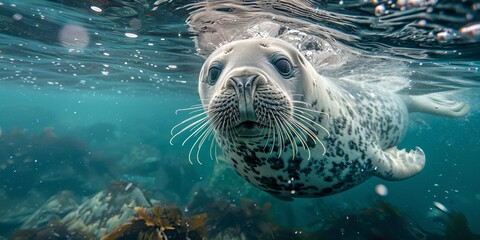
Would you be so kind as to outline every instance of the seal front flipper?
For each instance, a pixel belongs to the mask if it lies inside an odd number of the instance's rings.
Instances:
[[[405,149],[399,150],[395,147],[383,151],[381,150],[377,153],[378,160],[374,161],[375,169],[374,175],[383,179],[391,181],[402,180],[413,176],[419,173],[423,168],[425,164],[425,155],[422,149],[417,146],[415,150],[411,150],[407,153]]]

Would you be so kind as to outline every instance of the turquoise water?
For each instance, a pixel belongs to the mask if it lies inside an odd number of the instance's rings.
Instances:
[[[233,235],[246,235],[248,239],[267,239],[260,236],[271,229],[270,239],[382,239],[422,239],[461,239],[466,231],[455,213],[463,213],[471,232],[480,234],[480,158],[478,88],[480,81],[480,4],[468,1],[458,2],[415,1],[390,3],[379,1],[304,1],[290,2],[248,1],[238,5],[223,1],[206,4],[193,1],[113,1],[91,0],[80,1],[0,0],[0,214],[0,236],[10,239],[12,233],[21,229],[36,231],[48,228],[46,219],[61,219],[54,224],[69,226],[69,231],[79,230],[93,234],[95,239],[102,235],[99,230],[78,227],[82,214],[67,218],[81,205],[115,181],[129,198],[132,186],[141,190],[150,204],[177,205],[185,217],[207,212],[206,228],[213,234],[223,227],[236,226]],[[284,202],[271,197],[250,186],[230,169],[218,169],[220,164],[210,158],[208,151],[201,152],[201,163],[189,163],[189,141],[183,147],[181,139],[170,144],[171,128],[187,117],[189,113],[175,111],[200,103],[197,92],[197,78],[205,56],[211,51],[208,46],[199,44],[204,36],[196,28],[215,18],[222,19],[211,26],[219,32],[213,42],[213,48],[222,41],[251,36],[247,32],[237,31],[248,24],[269,20],[286,29],[300,31],[309,36],[327,36],[335,40],[333,46],[365,57],[355,59],[341,70],[322,69],[324,74],[335,77],[365,73],[362,80],[394,88],[409,85],[402,91],[412,94],[453,91],[451,98],[469,103],[471,110],[466,117],[452,119],[413,113],[408,133],[400,147],[411,148],[419,145],[427,154],[427,167],[418,175],[405,181],[387,182],[374,178],[349,191],[329,197]],[[69,191],[78,205],[62,208],[37,220],[30,220],[43,205],[62,191]],[[215,199],[193,210],[192,200],[203,191]],[[231,211],[237,214],[223,216],[206,206],[214,202],[225,212]],[[109,231],[137,215],[133,213],[109,225]],[[271,203],[268,213],[273,218],[265,220],[259,207]],[[221,14],[195,19],[205,8]],[[252,198],[254,217],[245,213],[251,211],[241,203]],[[232,22],[242,27],[233,28],[224,16],[242,16]],[[297,46],[302,50],[311,50],[307,43],[318,43],[315,39]],[[226,207],[217,199],[223,199],[241,210]],[[138,205],[145,206],[136,201],[134,205],[119,211],[128,212]],[[105,200],[106,204],[122,206],[120,202]],[[392,205],[393,209],[378,204],[379,200]],[[385,186],[388,192],[374,190],[379,186]],[[419,234],[406,235],[407,228]],[[113,216],[100,214],[105,221]],[[392,211],[397,218],[389,218]],[[402,73],[408,72],[408,80]]]

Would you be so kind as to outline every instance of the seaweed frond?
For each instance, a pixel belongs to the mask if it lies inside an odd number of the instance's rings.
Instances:
[[[184,239],[188,238],[193,240],[198,239],[198,240],[203,239],[206,233],[204,225],[206,214],[200,214],[185,219],[182,217],[181,210],[173,206],[166,208],[158,206],[153,206],[152,208],[138,207],[134,208],[138,215],[138,217],[131,220],[115,229],[101,239],[104,240],[116,240],[127,239],[150,240],[167,240]]]

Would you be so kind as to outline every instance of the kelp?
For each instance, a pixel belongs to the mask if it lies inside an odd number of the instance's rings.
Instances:
[[[217,199],[216,201],[204,207],[205,211],[209,214],[205,224],[208,230],[207,238],[218,239],[226,238],[226,235],[243,236],[247,239],[275,239],[275,235],[274,233],[279,227],[275,224],[269,211],[272,203],[266,203],[261,205],[247,199],[242,199],[240,205],[233,204],[229,201],[225,199]]]
[[[181,210],[174,206],[172,206],[165,208],[158,206],[153,206],[152,208],[138,207],[134,207],[138,215],[139,216],[121,225],[100,239],[105,240],[125,240],[129,239],[148,240],[167,240],[184,239],[199,240],[204,238],[206,232],[204,224],[207,216],[206,213],[199,214],[186,218],[182,217]]]
[[[373,206],[362,209],[352,209],[351,212],[345,215],[331,216],[326,220],[316,221],[315,224],[310,224],[311,227],[316,224],[320,224],[320,227],[311,232],[310,239],[321,239],[328,238],[335,239],[340,238],[351,239],[388,239],[392,240],[399,239],[428,239],[428,233],[424,230],[410,218],[393,205],[385,201],[376,201]]]
[[[480,240],[480,235],[473,233],[470,229],[470,227],[466,217],[464,214],[456,211],[441,212],[444,214],[435,220],[440,223],[444,226],[444,231],[445,235],[436,237],[439,239],[451,239],[474,240]]]

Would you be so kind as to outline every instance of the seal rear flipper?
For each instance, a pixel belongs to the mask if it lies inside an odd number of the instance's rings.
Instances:
[[[424,168],[425,162],[425,155],[422,149],[417,146],[415,150],[411,150],[407,153],[405,149],[399,150],[395,147],[379,152],[378,157],[379,157],[378,161],[374,164],[376,167],[374,174],[376,176],[386,180],[393,181],[402,180],[413,176],[417,174]]]
[[[447,99],[443,94],[438,93],[434,94],[429,94],[425,95],[413,96],[403,95],[402,97],[407,106],[409,112],[421,112],[435,115],[451,117],[461,117],[466,115],[469,111],[469,106],[468,104]]]

